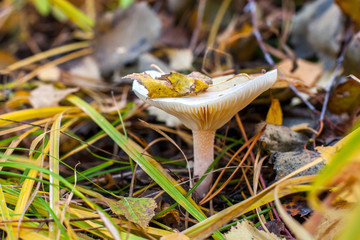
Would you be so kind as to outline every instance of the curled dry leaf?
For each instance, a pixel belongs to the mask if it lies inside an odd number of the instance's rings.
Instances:
[[[311,209],[308,207],[306,198],[298,195],[294,195],[294,196],[287,197],[283,202],[282,205],[286,212],[292,216],[300,215],[300,217],[303,217],[311,213]]]
[[[329,110],[336,114],[340,114],[346,112],[350,114],[354,112],[355,110],[360,108],[360,80],[356,78],[351,78],[347,80],[347,81],[340,84],[335,88],[334,93],[333,93],[328,105]]]
[[[38,108],[49,107],[58,106],[58,103],[63,99],[69,94],[78,91],[78,88],[73,88],[61,90],[57,89],[55,89],[53,85],[42,85],[30,92],[29,100],[31,104],[34,108]]]

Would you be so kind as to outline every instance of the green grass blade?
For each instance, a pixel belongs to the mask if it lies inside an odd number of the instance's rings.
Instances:
[[[201,221],[205,220],[206,218],[196,204],[189,198],[185,198],[186,191],[180,186],[173,186],[177,184],[175,180],[171,178],[161,166],[156,161],[151,158],[142,155],[143,149],[130,139],[127,139],[118,131],[100,114],[88,104],[84,101],[77,97],[72,95],[67,97],[67,101],[68,100],[80,108],[89,115],[98,126],[102,128],[119,146],[121,148],[129,155],[129,157],[136,161],[149,176],[156,182],[175,200],[183,207],[194,217],[198,220]],[[217,239],[224,239],[220,232],[216,232],[214,237]]]
[[[88,31],[91,30],[91,27],[94,26],[94,21],[84,14],[84,13],[69,2],[65,0],[53,0],[52,2],[54,6],[58,8],[60,10],[72,21],[84,30]]]

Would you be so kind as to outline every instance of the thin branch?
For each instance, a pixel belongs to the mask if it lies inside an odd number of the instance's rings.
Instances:
[[[340,49],[337,60],[336,61],[336,67],[332,74],[328,85],[327,86],[324,101],[319,119],[320,125],[319,135],[321,134],[323,123],[325,116],[329,100],[331,96],[333,88],[334,88],[336,81],[335,81],[338,74],[342,66],[343,60],[344,62],[344,57],[349,44],[352,38],[353,33],[352,30],[352,21],[348,18],[346,22],[346,27],[344,36],[341,43]]]
[[[253,33],[259,45],[259,46],[263,53],[266,61],[270,66],[277,69],[277,67],[274,61],[269,53],[266,48],[258,28],[258,24],[256,14],[256,9],[255,0],[248,0],[248,9],[250,10],[252,22],[253,29]],[[301,96],[300,92],[298,91],[294,85],[290,84],[289,86],[292,91],[302,100],[311,111],[316,112],[316,108],[307,100]]]

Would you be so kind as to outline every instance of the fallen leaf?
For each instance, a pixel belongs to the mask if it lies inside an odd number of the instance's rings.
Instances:
[[[163,75],[159,78],[152,78],[149,74],[145,73],[136,73],[125,76],[124,78],[128,78],[139,81],[148,91],[148,97],[153,98],[178,97],[188,96],[192,96],[203,91],[207,89],[209,85],[203,80],[205,75],[197,78],[193,78],[198,76],[198,74],[194,74],[185,75],[175,72],[170,72],[172,73]]]
[[[266,128],[262,135],[260,136],[259,141],[266,143],[266,147],[269,151],[280,152],[285,152],[299,150],[303,149],[304,145],[308,140],[308,138],[302,134],[292,131],[289,127],[270,124],[263,122],[258,124],[257,124],[256,128],[258,131],[263,128],[264,124],[266,124]]]
[[[360,107],[360,80],[359,80],[355,78],[349,78],[346,82],[339,84],[335,89],[329,102],[328,107],[330,111],[336,114],[340,114],[346,112],[350,114],[355,110]]]
[[[69,94],[75,92],[79,90],[78,88],[73,88],[61,90],[62,89],[55,89],[53,85],[46,84],[48,85],[42,85],[35,89],[35,90],[31,91],[29,98],[30,103],[34,108],[38,108],[49,107],[58,106],[58,103],[63,99]]]
[[[283,117],[283,116],[280,103],[278,99],[272,99],[271,105],[266,118],[266,122],[276,125],[282,125]]]
[[[284,230],[285,226],[283,222],[279,220],[275,219],[275,220],[266,221],[265,226],[269,232],[275,234],[276,236],[280,236]],[[264,230],[262,226],[261,225],[257,228],[260,230]]]
[[[259,230],[252,225],[252,223],[245,219],[239,223],[239,221],[236,226],[231,228],[230,232],[225,233],[225,236],[226,240],[252,240],[256,239],[267,240],[276,240],[285,239],[283,238],[277,237],[276,235],[272,233],[270,234],[264,231],[260,230]]]
[[[305,150],[299,151],[277,152],[272,155],[271,158],[274,163],[274,168],[276,171],[276,180],[280,179],[289,174],[311,162],[320,157],[319,153],[315,151]],[[297,176],[316,175],[323,167],[325,163],[320,163],[296,175]]]
[[[282,203],[283,207],[287,212],[289,214],[292,216],[295,216],[300,215],[300,217],[302,217],[311,213],[311,209],[308,207],[306,198],[301,196],[295,195],[296,196],[291,196],[286,198]]]
[[[360,25],[360,1],[358,0],[335,0],[335,2],[340,8],[344,14],[350,17],[359,25]]]
[[[68,71],[70,74],[69,79],[65,79],[63,80],[67,80],[70,84],[82,87],[97,89],[106,85],[103,81],[101,77],[100,68],[99,70],[99,65],[95,60],[93,57],[87,56],[73,63]]]
[[[137,224],[144,229],[147,228],[150,221],[155,214],[154,210],[156,207],[156,203],[154,199],[150,198],[135,198],[125,197],[118,202],[114,201],[108,201],[111,209],[116,214],[125,216],[128,220],[132,222]]]
[[[164,213],[156,218],[158,220],[160,220],[168,226],[175,228],[180,224],[180,220],[179,211],[175,209],[170,209],[172,210],[169,210]],[[170,207],[170,204],[166,203],[164,203],[158,211],[162,211]]]
[[[280,72],[284,74],[287,78],[299,80],[306,86],[309,87],[313,87],[319,79],[323,71],[323,68],[321,64],[313,63],[302,59],[298,59],[296,60],[296,64],[294,67],[294,62],[290,59],[286,59],[282,61],[277,65]]]

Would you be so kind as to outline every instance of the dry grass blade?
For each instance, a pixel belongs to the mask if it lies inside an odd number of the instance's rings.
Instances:
[[[174,140],[172,139],[165,133],[158,128],[153,125],[151,125],[144,121],[140,120],[142,124],[143,124],[148,127],[154,130],[160,134],[173,144],[181,153],[183,156],[187,164],[188,174],[189,175],[190,187],[193,185],[191,174],[191,171],[189,166],[189,162],[185,154],[182,149],[178,146]]]
[[[298,169],[277,182],[265,189],[261,192],[256,195],[226,209],[199,223],[183,231],[184,234],[195,239],[201,239],[200,236],[209,236],[212,232],[221,227],[227,223],[234,218],[274,200],[273,192],[275,187],[283,182],[288,180],[287,184],[294,183],[298,184],[303,183],[308,183],[313,180],[314,176],[306,176],[299,178],[294,179],[290,179],[298,174],[303,171],[315,165],[324,161],[321,157],[312,162]],[[281,197],[289,194],[289,191],[279,192],[279,196]],[[304,189],[297,189],[293,188],[292,191],[297,192],[304,191]]]
[[[249,155],[258,139],[261,135],[264,129],[258,133],[240,148],[233,156],[227,164],[225,168],[220,174],[218,178],[209,192],[200,203],[200,204],[204,204],[210,200],[226,187],[226,186],[234,176],[237,171],[241,166],[247,158]],[[217,189],[212,195],[211,193],[220,180],[225,170],[235,158],[243,149],[249,145],[250,144],[251,144],[248,150],[241,161],[231,175],[219,189]]]
[[[27,66],[31,64],[42,60],[56,55],[87,47],[89,46],[89,42],[77,42],[79,43],[74,43],[51,49],[32,56],[17,62],[13,64],[8,66],[6,69],[1,71],[3,74],[7,74],[20,68]]]
[[[312,240],[313,238],[302,226],[287,213],[281,204],[280,200],[279,199],[279,191],[282,189],[286,190],[287,185],[286,187],[287,182],[284,182],[284,183],[275,187],[274,192],[274,199],[276,207],[282,219],[296,237],[297,239],[304,240]]]

